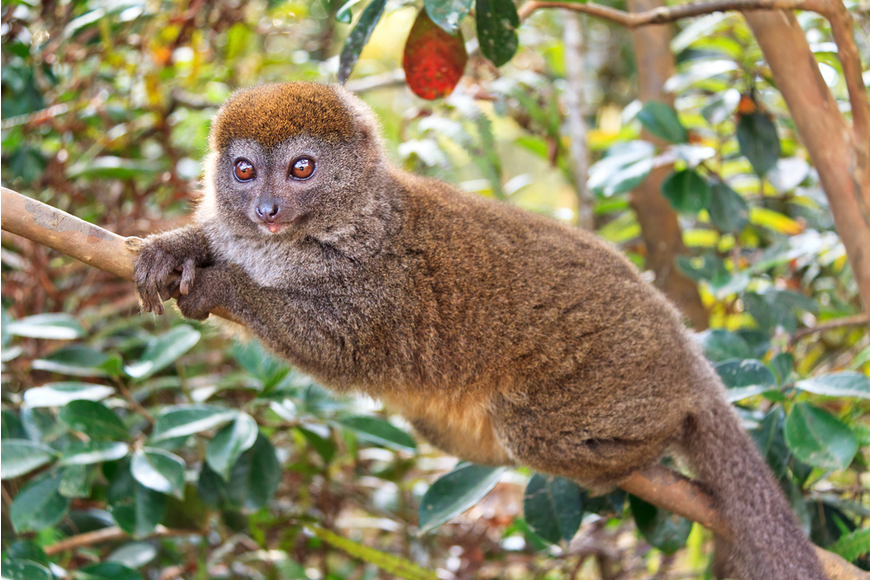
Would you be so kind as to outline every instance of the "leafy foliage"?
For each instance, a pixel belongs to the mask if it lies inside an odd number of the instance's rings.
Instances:
[[[688,523],[621,492],[593,497],[573,482],[527,471],[451,463],[370,400],[335,397],[254,343],[231,342],[198,323],[138,316],[130,286],[3,234],[1,478],[11,503],[3,513],[3,578],[150,578],[176,566],[181,577],[320,578],[437,577],[569,577],[579,560],[565,549],[575,535],[588,546],[607,546],[624,569],[701,574],[711,536]],[[560,14],[542,12],[519,27],[515,4],[499,0],[424,0],[411,6],[372,0],[243,3],[115,2],[93,0],[40,6],[14,2],[3,6],[2,183],[130,236],[169,228],[189,209],[203,165],[209,117],[234,88],[266,81],[360,77],[349,81],[389,78],[364,95],[382,118],[388,148],[406,168],[447,179],[468,190],[570,221],[578,182],[566,121],[568,85]],[[870,341],[866,328],[849,324],[810,334],[807,328],[859,314],[855,286],[823,192],[748,31],[739,18],[718,14],[686,23],[674,41],[678,71],[668,84],[677,104],[635,102],[628,80],[635,72],[626,35],[597,21],[587,22],[585,114],[594,161],[588,182],[597,230],[643,268],[648,255],[629,196],[654,170],[665,174],[664,196],[679,213],[687,252],[671,264],[697,284],[713,327],[698,339],[813,540],[866,567],[867,467]],[[821,70],[846,110],[841,69],[829,52],[830,32],[822,21],[807,17],[801,24],[813,37]],[[407,83],[426,97],[449,95],[438,103],[424,103],[394,82],[402,47],[413,65],[435,62],[447,50],[445,80],[406,72]],[[106,542],[55,551],[60,539],[117,527],[123,533]],[[415,21],[425,23],[424,41],[410,42]]]

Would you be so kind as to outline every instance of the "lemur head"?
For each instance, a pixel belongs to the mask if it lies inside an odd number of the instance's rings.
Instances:
[[[239,235],[272,237],[298,233],[301,225],[332,219],[365,200],[356,198],[368,194],[363,184],[367,174],[382,164],[383,155],[377,122],[371,110],[357,98],[339,86],[300,82],[261,85],[237,92],[220,108],[213,120],[209,138],[211,152],[206,167],[207,204],[212,204],[224,223]]]

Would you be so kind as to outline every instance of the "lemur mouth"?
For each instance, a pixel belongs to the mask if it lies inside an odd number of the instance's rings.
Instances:
[[[272,234],[276,234],[283,230],[286,226],[286,224],[278,223],[263,223],[262,226]]]

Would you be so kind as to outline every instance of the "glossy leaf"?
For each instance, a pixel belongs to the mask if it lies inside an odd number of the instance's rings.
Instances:
[[[0,479],[9,479],[23,475],[52,461],[57,457],[57,452],[50,447],[24,439],[3,439],[0,443]]]
[[[227,487],[228,498],[232,504],[252,510],[259,509],[265,506],[274,495],[280,482],[281,468],[277,458],[275,450],[268,438],[258,433],[255,443],[251,448],[243,453],[233,467]]]
[[[590,167],[588,185],[589,189],[598,194],[608,197],[632,190],[645,180],[654,166],[655,147],[646,141],[634,141],[611,147],[604,158],[594,164]]]
[[[58,416],[61,421],[73,430],[81,432],[96,440],[111,439],[124,439],[130,436],[127,428],[118,416],[104,405],[100,403],[88,400],[77,400],[69,403],[62,408]]]
[[[26,560],[7,560],[0,563],[0,574],[3,580],[54,580],[54,576],[47,567],[37,562]]]
[[[130,469],[133,476],[141,485],[158,492],[171,494],[182,500],[184,495],[184,485],[185,465],[183,460],[177,456],[161,449],[146,447],[134,453],[130,465]]]
[[[135,537],[142,537],[151,534],[163,516],[167,496],[143,486],[134,479],[130,471],[129,466],[125,464],[118,469],[110,485],[108,495],[108,508],[112,517],[119,527],[127,533]]]
[[[527,485],[523,499],[524,518],[534,532],[551,543],[570,542],[581,524],[584,510],[584,495],[582,489],[575,483],[565,478],[534,474]]]
[[[697,213],[708,205],[710,197],[710,189],[706,180],[697,171],[686,169],[671,174],[662,182],[661,191],[665,197],[678,212],[692,214]]]
[[[851,462],[858,449],[858,442],[849,427],[827,411],[807,403],[799,402],[794,405],[786,420],[785,427],[786,442],[796,457],[810,465],[826,469],[845,469]]]
[[[59,472],[53,471],[32,481],[15,496],[9,511],[12,523],[16,533],[23,533],[29,531],[38,531],[55,525],[66,515],[70,504],[70,499],[62,496],[59,492],[61,477]]]
[[[425,10],[420,10],[408,36],[404,50],[403,65],[407,84],[415,94],[424,99],[431,100],[445,97],[451,93],[462,77],[468,58],[462,34],[459,30],[452,34],[446,32],[432,21]]]
[[[126,443],[110,441],[91,440],[89,441],[75,441],[66,448],[61,459],[60,464],[65,465],[85,465],[117,460],[127,455],[129,449]]]
[[[688,134],[685,128],[680,121],[674,108],[662,102],[655,101],[651,101],[644,104],[637,117],[643,126],[652,134],[670,143],[686,143],[688,140]]]
[[[233,420],[238,416],[238,411],[221,407],[209,405],[181,405],[173,407],[169,407],[156,418],[156,423],[152,433],[151,441],[160,441],[172,438],[191,435],[203,431],[214,428]]]
[[[736,130],[736,134],[741,153],[749,160],[756,174],[763,176],[775,165],[780,155],[780,144],[775,125],[770,116],[757,110],[751,113],[740,115]]]
[[[698,334],[697,337],[708,359],[714,362],[719,362],[734,358],[741,359],[745,359],[754,358],[752,349],[745,339],[739,335],[724,329],[711,329]]]
[[[136,542],[130,542],[118,548],[108,556],[107,561],[120,564],[128,568],[138,568],[146,565],[157,557],[158,550],[154,543],[145,541],[138,541]]]
[[[85,465],[68,465],[61,470],[61,481],[58,490],[61,495],[68,498],[87,498],[90,494],[91,488],[91,484],[95,475],[95,469]]]
[[[416,444],[410,435],[387,421],[378,417],[368,416],[352,416],[339,419],[338,424],[353,431],[363,440],[373,444],[383,446],[400,451],[411,452],[416,452]]]
[[[473,0],[424,0],[424,7],[426,12],[433,22],[439,26],[446,34],[453,35],[458,31],[460,24],[470,10],[473,4]]]
[[[242,413],[237,416],[235,420],[218,431],[207,446],[206,459],[209,466],[225,480],[229,479],[231,469],[243,452],[251,448],[256,441],[258,430],[255,420],[247,414]]]
[[[852,397],[864,399],[870,399],[870,378],[861,373],[853,372],[839,372],[797,381],[795,386],[800,389],[814,394],[838,397]]]
[[[420,532],[425,533],[443,524],[464,512],[481,500],[497,483],[505,468],[485,466],[468,463],[460,463],[454,470],[442,476],[431,485],[422,498],[418,514]]]
[[[31,407],[62,407],[73,401],[81,400],[96,401],[106,398],[114,393],[114,389],[103,385],[79,382],[59,382],[46,384],[40,387],[30,388],[24,392],[24,401]]]
[[[74,344],[53,352],[45,357],[33,361],[33,369],[40,370],[78,377],[102,377],[111,375],[104,366],[110,357],[88,346],[80,344]]]
[[[726,387],[735,388],[758,386],[766,389],[775,388],[777,384],[776,379],[772,371],[759,360],[747,359],[741,360],[733,359],[717,364],[715,368]]]
[[[339,62],[338,81],[343,84],[349,77],[365,45],[368,41],[373,31],[383,14],[386,4],[386,0],[372,0],[362,13],[356,25],[348,36],[342,49]]]
[[[124,370],[131,377],[137,380],[142,380],[165,368],[174,362],[196,344],[201,336],[200,332],[187,325],[179,325],[167,332],[151,343],[138,361],[127,366]]]
[[[336,450],[335,444],[329,439],[321,436],[310,429],[298,427],[299,432],[303,435],[308,442],[323,459],[325,463],[329,463],[332,459]]]
[[[476,9],[475,13],[477,34],[481,52],[497,67],[506,64],[516,52],[518,45],[518,35],[516,30],[519,26],[519,19],[516,7],[513,0],[476,0]]]
[[[710,197],[707,206],[711,221],[720,231],[738,233],[748,224],[749,210],[747,202],[735,191],[727,185],[721,182],[714,182],[710,187]]]
[[[685,545],[692,528],[691,521],[666,511],[646,502],[635,496],[629,494],[629,501],[634,518],[640,532],[650,544],[668,554],[672,554]]]
[[[785,475],[792,455],[785,441],[784,433],[785,413],[780,405],[768,412],[757,428],[751,431],[751,436],[776,477],[779,478]]]
[[[77,580],[143,580],[142,575],[137,571],[117,562],[106,561],[85,566],[76,571],[75,576]]]
[[[26,337],[59,340],[70,340],[84,336],[84,330],[75,318],[67,314],[52,314],[40,314],[26,317],[12,322],[7,325],[5,331],[13,335]]]
[[[352,20],[352,8],[361,0],[349,0],[342,5],[336,13],[336,20],[344,24],[351,24]]]

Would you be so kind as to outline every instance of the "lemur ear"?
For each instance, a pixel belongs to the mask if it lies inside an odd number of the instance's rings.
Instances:
[[[349,91],[338,85],[335,85],[339,96],[347,108],[354,122],[356,132],[361,142],[380,148],[382,145],[380,122],[371,108],[358,97]]]

